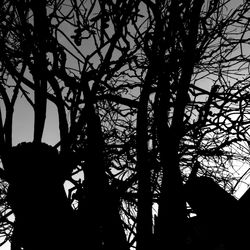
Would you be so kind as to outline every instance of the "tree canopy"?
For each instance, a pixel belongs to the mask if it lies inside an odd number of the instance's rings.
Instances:
[[[143,250],[152,247],[159,250],[175,245],[175,249],[188,249],[187,222],[195,211],[187,202],[184,185],[193,177],[210,177],[231,195],[237,195],[243,188],[249,174],[249,86],[250,2],[227,0],[62,0],[3,0],[0,5],[0,74],[0,155],[2,163],[1,173],[1,214],[0,225],[2,242],[10,241],[14,249],[39,249],[35,241],[25,242],[20,233],[23,226],[21,218],[29,208],[36,214],[42,212],[31,202],[33,195],[43,197],[36,202],[46,203],[52,208],[46,212],[49,224],[53,219],[50,213],[59,209],[51,197],[59,192],[58,204],[69,203],[70,212],[65,212],[65,221],[72,217],[72,233],[68,236],[76,249],[130,249]],[[25,110],[19,109],[20,101],[32,111],[32,140],[17,146],[13,143],[15,116],[21,117]],[[45,124],[49,119],[48,114],[52,107],[56,109],[57,121],[59,138],[44,151],[37,145],[48,143],[44,139]],[[25,192],[23,206],[21,196],[13,195],[15,188],[20,190],[17,176],[29,183],[31,192]],[[56,149],[59,153],[55,164],[51,164],[41,161]],[[44,222],[38,221],[30,226],[41,230]],[[66,186],[67,199],[62,198],[60,191]],[[40,185],[52,195],[44,195]],[[19,153],[13,157],[16,148]]]

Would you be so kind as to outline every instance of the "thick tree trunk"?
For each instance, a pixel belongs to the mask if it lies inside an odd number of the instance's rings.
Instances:
[[[184,246],[185,234],[186,204],[183,192],[183,187],[181,175],[179,167],[178,151],[177,146],[178,146],[172,138],[172,141],[169,133],[167,137],[168,138],[162,137],[163,143],[160,144],[161,163],[163,166],[163,174],[161,190],[161,194],[159,204],[158,222],[156,230],[157,249],[172,249],[174,245],[174,249],[183,249]]]
[[[198,28],[200,11],[204,1],[193,1],[190,12],[190,20],[186,20],[188,31],[187,39],[183,39],[183,51],[179,51],[174,45],[178,28],[183,23],[177,23],[181,20],[179,8],[177,2],[173,1],[171,5],[173,11],[171,12],[169,28],[174,30],[169,30],[169,34],[172,34],[172,45],[170,44],[172,50],[169,63],[162,66],[162,70],[166,72],[164,78],[160,78],[159,93],[159,111],[156,118],[158,120],[157,125],[160,149],[160,157],[163,170],[163,175],[160,195],[158,225],[156,231],[156,237],[159,249],[181,249],[185,246],[186,203],[183,188],[183,184],[179,162],[179,148],[181,140],[184,134],[184,115],[189,86],[191,81],[195,60],[194,56],[196,51]],[[167,113],[170,99],[168,95],[168,81],[174,80],[169,75],[180,74],[179,80],[173,84],[177,85],[177,92],[175,100],[172,105],[174,105],[174,112],[170,119]],[[176,61],[175,58],[171,61],[171,56],[174,57],[178,53],[182,53],[183,57],[180,61]],[[176,28],[174,24],[176,22]]]
[[[87,142],[86,167],[84,172],[85,180],[85,198],[80,203],[79,217],[81,218],[83,225],[83,232],[86,240],[84,243],[85,249],[92,250],[114,250],[118,249],[125,250],[129,250],[129,247],[127,243],[125,234],[119,212],[119,198],[112,191],[109,185],[106,173],[107,160],[104,155],[104,140],[102,135],[101,122],[98,115],[96,112],[93,102],[92,94],[86,82],[83,82],[86,105],[86,115],[87,131],[86,133],[88,137]]]
[[[149,99],[150,89],[152,78],[152,69],[149,69],[149,71],[147,74],[144,86],[142,87],[138,110],[137,115],[137,123],[136,127],[137,139],[136,143],[137,157],[138,188],[138,198],[137,223],[137,250],[151,249],[152,245],[152,201],[151,178],[151,171],[149,163],[148,144],[148,103]]]

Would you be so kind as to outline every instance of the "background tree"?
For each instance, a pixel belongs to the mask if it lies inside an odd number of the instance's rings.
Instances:
[[[3,168],[1,172],[3,192],[3,219],[1,226],[5,229],[10,205],[5,193],[8,180],[8,153],[12,146],[12,125],[15,106],[22,95],[34,110],[34,128],[33,143],[42,143],[48,105],[51,101],[57,108],[60,136],[54,147],[59,148],[58,174],[60,178],[59,184],[67,183],[67,196],[70,201],[77,231],[72,237],[76,248],[99,249],[145,249],[152,245],[158,249],[174,246],[178,249],[186,245],[187,234],[185,227],[189,214],[183,186],[192,171],[198,175],[211,176],[229,192],[233,194],[248,171],[248,128],[249,124],[248,109],[248,31],[248,19],[249,3],[225,0],[153,1],[148,0],[104,1],[73,0],[57,1],[11,1],[7,0],[1,3],[0,41],[2,50],[0,58],[1,66],[1,81],[0,88],[1,100],[0,145]],[[44,169],[43,176],[47,176],[48,170]],[[13,225],[9,220],[8,229]],[[11,244],[18,249],[22,246]],[[234,174],[238,171],[242,172],[238,176]],[[155,209],[157,216],[152,216]],[[54,176],[55,183],[59,180]],[[95,242],[90,241],[94,236]]]

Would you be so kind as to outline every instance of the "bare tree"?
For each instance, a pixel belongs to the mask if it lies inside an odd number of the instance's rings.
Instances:
[[[246,48],[248,41],[247,35],[248,29],[247,12],[249,8],[249,3],[240,4],[236,6],[230,1],[160,1],[155,3],[144,1],[148,6],[150,23],[141,42],[148,68],[143,87],[144,92],[147,97],[143,97],[143,90],[140,97],[146,105],[152,105],[154,127],[158,136],[155,144],[159,152],[159,159],[162,171],[160,192],[158,221],[155,229],[157,242],[160,248],[175,246],[181,249],[185,243],[185,223],[187,215],[186,201],[183,192],[183,183],[190,170],[197,160],[202,163],[202,168],[198,170],[199,175],[207,175],[212,176],[229,191],[234,190],[235,178],[235,163],[239,160],[245,163],[250,162],[247,153],[247,132],[249,124],[248,116],[244,115],[248,105],[242,105],[241,98],[246,94],[241,86],[248,86],[248,54]],[[143,200],[150,199],[147,193],[151,183],[150,172],[144,167],[141,182],[144,195]],[[147,216],[142,217],[138,216],[138,225],[140,222],[145,232],[139,231],[149,239],[151,218]],[[144,147],[140,145],[140,149],[144,148],[144,165],[146,156],[150,151],[147,145],[150,135],[143,129]],[[137,238],[143,249],[151,243],[144,241],[145,237]],[[150,128],[150,122],[147,126],[146,110],[144,112],[143,126]],[[149,206],[142,202],[143,212],[149,211]]]
[[[54,147],[59,149],[58,170],[59,180],[53,175],[54,184],[50,188],[62,190],[65,180],[72,186],[65,201],[71,203],[73,216],[78,222],[70,226],[77,229],[71,239],[76,243],[75,248],[100,249],[145,249],[149,247],[161,249],[173,246],[177,249],[186,247],[187,233],[185,229],[189,214],[184,193],[184,184],[198,161],[200,168],[195,170],[195,174],[213,177],[223,188],[232,193],[244,177],[234,175],[240,169],[248,174],[248,128],[249,124],[248,109],[248,26],[248,13],[250,6],[248,2],[238,3],[228,0],[153,1],[149,0],[103,1],[88,0],[48,1],[5,0],[1,5],[0,43],[2,49],[1,58],[1,83],[0,150],[3,167],[1,175],[3,185],[9,182],[11,193],[11,172],[10,155],[12,144],[12,125],[16,102],[22,95],[34,111],[34,126],[33,145],[42,143],[48,103],[52,102],[57,108],[60,136]],[[5,194],[3,200],[3,218],[8,219],[7,204]],[[25,160],[22,167],[26,177],[33,171],[25,169]],[[49,170],[45,168],[42,175],[49,180]],[[236,170],[235,163],[244,163],[245,170],[241,165]],[[29,247],[38,248],[33,241]],[[23,243],[19,243],[15,245],[19,250]],[[3,219],[2,228],[7,227]],[[152,216],[155,208],[156,216]]]

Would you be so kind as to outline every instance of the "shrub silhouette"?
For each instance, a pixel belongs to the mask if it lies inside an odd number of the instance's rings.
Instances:
[[[9,183],[9,200],[15,216],[14,232],[12,241],[14,246],[19,250],[21,246],[25,249],[70,249],[73,245],[72,239],[73,233],[72,211],[63,187],[63,179],[59,172],[62,165],[57,150],[47,144],[41,143],[21,143],[8,152],[6,160],[6,170]]]

